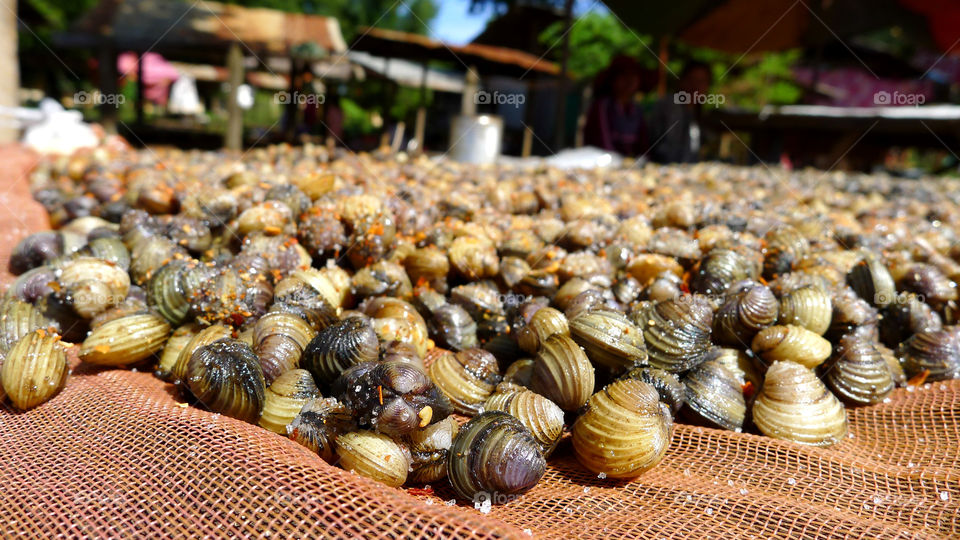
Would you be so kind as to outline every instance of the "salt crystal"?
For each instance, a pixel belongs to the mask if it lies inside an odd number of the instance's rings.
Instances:
[[[692,502],[693,498],[692,495],[688,494],[686,495],[686,499],[688,502]]]
[[[445,501],[445,504],[448,506],[453,506],[456,504],[456,500],[455,499],[451,499],[447,501]]]
[[[949,493],[945,491],[939,493],[939,496],[942,501],[947,501],[949,498]]]
[[[706,508],[705,512],[706,512],[707,515],[712,515],[713,513],[713,509],[711,508]]]
[[[532,536],[533,534],[531,529],[527,528],[525,528],[524,530],[523,528],[523,533],[529,536]]]
[[[607,477],[606,473],[605,473],[602,472],[597,475],[597,478],[601,479],[605,479]]]
[[[583,490],[584,493],[589,493],[590,489],[590,487],[586,486],[588,487],[584,487]]]
[[[873,500],[874,504],[878,505],[882,504],[884,500],[883,497],[878,494],[879,495],[874,495]]]
[[[739,492],[741,495],[745,495],[748,494],[748,489],[744,488],[740,488]]]
[[[490,513],[492,507],[492,503],[489,498],[485,498],[482,502],[474,502],[475,509],[479,510],[481,513],[486,514]]]
[[[792,477],[787,479],[787,483],[790,485],[796,485],[797,481]]]

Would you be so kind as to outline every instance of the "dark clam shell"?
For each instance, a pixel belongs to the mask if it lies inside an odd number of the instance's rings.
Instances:
[[[336,457],[334,441],[338,435],[352,431],[357,428],[352,412],[346,407],[334,398],[316,398],[308,401],[287,428],[288,433],[291,439],[311,450],[329,463],[333,463]]]
[[[393,437],[409,433],[444,419],[452,412],[451,403],[419,368],[405,362],[394,361],[383,363],[364,363],[347,369],[332,385],[331,394],[352,410],[360,426],[371,428]]]
[[[691,279],[690,288],[692,292],[707,294],[723,294],[733,284],[745,279],[756,279],[757,273],[744,256],[734,250],[719,248],[711,251],[699,264]]]
[[[637,367],[624,374],[623,378],[629,378],[639,380],[648,384],[655,388],[660,396],[660,400],[668,406],[674,415],[679,411],[686,401],[686,388],[676,375],[667,371],[661,369],[650,367]]]
[[[723,364],[715,359],[704,363],[691,370],[684,378],[684,384],[686,388],[686,397],[687,411],[713,425],[729,430],[741,431],[746,413],[746,405],[741,386],[735,375]]]
[[[636,325],[620,312],[603,309],[594,309],[582,313],[568,322],[571,336],[583,348],[592,362],[619,374],[633,366],[646,364],[648,352],[644,344],[644,335]]]
[[[203,281],[201,275],[206,275],[205,269],[198,268],[199,262],[185,259],[177,259],[166,264],[153,274],[146,287],[148,302],[151,307],[173,325],[178,326],[188,321],[191,307],[190,300],[191,291],[198,290],[199,282]]]
[[[868,253],[847,273],[847,282],[860,297],[879,309],[885,307],[895,300],[896,292],[894,281],[888,269],[875,255]]]
[[[922,331],[915,334],[901,345],[899,355],[902,359],[904,370],[909,377],[920,375],[926,371],[930,371],[925,380],[936,381],[960,378],[960,327],[954,326],[947,326],[938,330]]]
[[[259,319],[253,329],[253,348],[259,357],[267,385],[272,384],[279,376],[285,372],[298,367],[301,355],[304,349],[316,333],[308,323],[297,315],[281,312],[270,312]]]
[[[711,328],[713,320],[712,310],[707,300],[701,295],[685,295],[676,299],[662,301],[648,306],[635,314],[634,320],[643,330],[650,366],[677,373],[688,370],[705,360],[704,355],[711,347]]]
[[[309,342],[300,359],[300,367],[310,371],[321,390],[325,389],[347,368],[365,362],[376,361],[379,355],[379,342],[373,328],[367,319],[360,317],[350,317],[321,331]]]
[[[947,304],[958,299],[958,294],[955,283],[950,279],[938,268],[930,264],[915,264],[908,269],[898,283],[899,288],[903,290],[913,292],[920,296],[937,311],[942,311]]]
[[[791,271],[796,263],[809,253],[810,249],[809,241],[801,233],[791,226],[782,226],[767,232],[764,236],[765,246],[763,250],[764,255],[763,276],[769,280]]]
[[[871,404],[881,402],[894,389],[894,381],[886,357],[876,343],[858,334],[850,334],[843,337],[835,347],[833,357],[821,366],[823,379],[838,397],[851,404]]]
[[[890,303],[883,309],[879,327],[880,338],[888,347],[896,347],[902,342],[918,332],[940,330],[943,326],[940,316],[930,305],[925,303],[914,293],[901,293],[896,297],[896,301]]]
[[[9,271],[15,275],[19,275],[34,268],[48,263],[64,254],[64,241],[62,235],[55,231],[44,231],[29,235],[17,244],[10,255],[9,264]]]
[[[775,323],[779,313],[779,302],[770,289],[763,285],[756,284],[728,298],[714,315],[713,324],[713,335],[716,343],[729,346],[747,348],[754,336],[762,329]]]
[[[457,495],[463,499],[481,502],[488,500],[492,503],[503,502],[504,497],[519,495],[533,488],[544,475],[546,462],[538,444],[527,428],[516,418],[504,412],[488,411],[477,416],[462,426],[448,453],[447,462],[448,478]]]
[[[237,340],[226,338],[200,348],[193,353],[188,364],[186,381],[191,393],[209,410],[252,423],[256,423],[261,414],[265,398],[265,383],[258,358],[248,345]]]

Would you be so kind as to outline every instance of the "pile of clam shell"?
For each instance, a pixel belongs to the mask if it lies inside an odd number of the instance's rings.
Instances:
[[[31,176],[33,193],[49,212],[54,230],[32,234],[17,245],[9,262],[16,279],[0,303],[0,389],[15,407],[26,410],[52,397],[68,379],[65,341],[79,344],[79,360],[99,366],[148,367],[197,406],[261,426],[303,444],[329,462],[392,486],[448,480],[459,497],[485,503],[507,501],[537,485],[558,443],[600,477],[633,478],[660,462],[669,447],[675,420],[820,446],[838,444],[848,433],[845,407],[880,403],[898,385],[960,377],[960,328],[956,324],[960,190],[943,180],[900,181],[878,176],[705,165],[566,172],[549,168],[484,168],[400,155],[330,155],[322,148],[277,146],[253,150],[238,161],[222,154],[160,150],[112,155],[104,150],[42,163]]]

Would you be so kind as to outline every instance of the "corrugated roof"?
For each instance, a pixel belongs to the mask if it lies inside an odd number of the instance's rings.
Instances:
[[[560,73],[560,68],[556,63],[523,51],[497,46],[478,44],[455,45],[446,43],[421,35],[379,28],[363,28],[360,35],[351,46],[355,50],[365,51],[379,56],[404,58],[423,61],[430,60],[452,61],[469,66],[477,64],[481,71],[511,72],[516,73],[538,72],[555,75]]]
[[[346,46],[336,18],[284,12],[270,9],[241,7],[202,0],[191,2],[176,0],[102,0],[75,23],[60,41],[69,45],[82,45],[86,42],[93,44],[104,38],[111,39],[118,47],[139,50],[194,52],[200,55],[210,49],[221,54],[230,43],[238,42],[258,54],[287,54],[289,48],[300,44],[313,42],[330,52],[345,52]]]

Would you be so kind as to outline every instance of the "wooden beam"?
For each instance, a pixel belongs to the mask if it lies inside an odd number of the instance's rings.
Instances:
[[[553,152],[557,152],[561,150],[565,144],[566,139],[565,134],[566,125],[565,121],[566,113],[566,105],[568,70],[568,66],[570,53],[570,34],[573,22],[572,20],[573,0],[566,0],[564,10],[564,32],[562,39],[561,71],[558,87],[557,98],[555,135]]]
[[[230,47],[227,58],[228,78],[230,89],[227,107],[228,115],[227,126],[223,145],[230,150],[240,150],[243,142],[243,122],[242,111],[237,101],[239,87],[243,84],[244,74],[243,56],[239,43],[233,42]]]
[[[144,74],[144,53],[137,56],[137,87],[135,108],[136,112],[136,122],[139,127],[145,124],[144,107],[145,95]]]
[[[0,106],[18,107],[19,76],[17,17],[16,13],[17,5],[17,0],[0,0],[0,51]],[[20,131],[14,127],[0,125],[0,143],[17,141]]]
[[[117,54],[114,45],[108,38],[104,38],[98,49],[98,74],[100,91],[103,95],[115,97],[118,93],[117,80],[118,76],[117,69]],[[100,122],[107,134],[117,134],[118,114],[118,103],[116,99],[104,99],[100,106]]]
[[[416,143],[415,153],[423,153],[425,132],[426,116],[426,98],[428,66],[425,61],[422,65],[422,72],[420,90],[420,105],[417,110],[415,128],[414,134]]]

